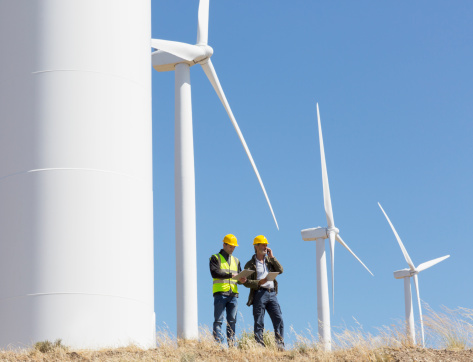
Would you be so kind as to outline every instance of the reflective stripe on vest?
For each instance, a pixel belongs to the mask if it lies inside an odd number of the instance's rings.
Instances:
[[[219,279],[214,279],[213,282],[213,284],[226,283],[230,282],[228,283],[232,284],[237,284],[237,281],[234,279],[225,279],[227,280]]]
[[[220,292],[227,292],[231,290],[234,293],[238,293],[237,279],[225,279],[213,278],[213,293]],[[221,254],[214,254],[219,262],[220,270],[229,273],[238,273],[238,259],[230,255],[230,265]]]

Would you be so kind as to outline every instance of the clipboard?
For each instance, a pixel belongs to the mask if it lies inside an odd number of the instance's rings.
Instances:
[[[254,273],[255,271],[248,269],[242,270],[239,274],[232,278],[238,280],[242,278],[246,278],[250,275]]]
[[[267,281],[274,281],[274,280],[278,274],[281,274],[278,272],[269,272],[267,276],[266,277]]]

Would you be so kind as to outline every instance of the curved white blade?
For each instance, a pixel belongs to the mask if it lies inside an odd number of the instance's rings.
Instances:
[[[178,42],[159,39],[151,39],[151,47],[156,49],[161,50],[179,57],[185,60],[190,61],[202,56],[206,53],[202,48],[198,46],[185,43]]]
[[[415,269],[419,272],[420,272],[431,267],[436,264],[444,260],[449,257],[451,256],[449,255],[447,255],[442,257],[426,262],[422,263]]]
[[[335,238],[335,234],[334,232],[330,232],[329,237],[330,248],[331,260],[331,267],[332,287],[332,305],[333,315],[334,313],[334,260]]]
[[[406,250],[399,236],[389,218],[379,202],[378,203],[378,204],[386,218],[392,229],[394,233],[400,247],[407,263],[412,271],[414,271],[415,267]]]
[[[200,0],[199,4],[198,15],[198,19],[197,40],[197,44],[201,45],[203,44],[208,45],[208,36],[209,14],[209,0]]]
[[[329,228],[334,227],[334,221],[330,193],[328,178],[326,164],[322,133],[318,102],[317,104],[317,112],[318,122],[319,138],[321,159],[322,173],[323,188],[324,204],[328,226]]]
[[[342,244],[356,259],[360,262],[371,275],[374,276],[373,274],[366,266],[352,251],[342,239],[338,233],[336,236],[336,240]]]
[[[420,299],[418,282],[418,278],[417,274],[415,275],[414,276],[414,281],[416,289],[417,298],[419,311],[421,327],[422,345],[425,349],[424,329],[423,321],[423,317],[422,312]]]
[[[242,144],[250,161],[262,189],[276,225],[279,231],[279,227],[274,213],[268,196],[254,161],[245,140],[237,123],[232,112],[224,93],[217,76],[214,68],[210,59],[206,62],[201,64],[204,71],[215,90],[223,105],[226,110]]]

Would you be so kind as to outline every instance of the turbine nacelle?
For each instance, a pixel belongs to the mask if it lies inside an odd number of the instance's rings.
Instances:
[[[417,272],[419,271],[413,271],[407,268],[405,269],[404,269],[396,271],[393,272],[395,278],[398,279],[402,279],[407,277],[411,277],[419,273]]]
[[[329,238],[330,231],[331,232],[335,232],[336,235],[340,234],[339,233],[339,229],[334,227],[330,228],[318,227],[314,228],[311,228],[302,230],[301,233],[302,239],[305,241],[314,241],[318,239],[325,239]]]
[[[311,228],[302,230],[301,233],[302,239],[305,241],[314,241],[318,239],[326,239],[329,237],[327,228],[319,227],[315,227],[317,228]]]
[[[193,45],[184,43],[163,41],[153,39],[154,45],[158,50],[152,53],[152,64],[155,70],[161,72],[170,71],[174,71],[177,64],[184,63],[192,66],[196,64],[205,63],[213,54],[213,48],[208,45]],[[168,50],[168,44],[172,44],[170,45]]]

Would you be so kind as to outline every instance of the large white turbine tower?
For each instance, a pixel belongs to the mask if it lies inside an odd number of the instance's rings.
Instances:
[[[0,0],[0,340],[0,349],[10,346],[27,346],[39,341],[60,339],[72,348],[105,348],[134,344],[146,347],[155,347],[153,244],[151,104],[151,0],[38,0],[32,1]]]
[[[224,106],[246,152],[263,191],[276,225],[277,221],[263,183],[247,145],[228,103],[210,58],[213,53],[213,49],[208,44],[209,0],[200,0],[198,14],[197,45],[157,39],[152,39],[152,47],[159,50],[153,53],[153,67],[158,71],[175,71],[175,205],[176,251],[176,287],[177,309],[177,333],[180,338],[187,339],[198,339],[197,305],[196,246],[195,185],[191,98],[190,67],[196,64],[200,64]]]
[[[306,229],[301,231],[302,239],[306,241],[316,241],[316,258],[317,280],[317,298],[318,328],[319,338],[325,350],[331,350],[330,312],[325,249],[325,239],[329,239],[330,243],[332,280],[332,299],[334,303],[334,249],[336,240],[346,248],[366,269],[372,276],[373,274],[352,251],[342,239],[339,234],[339,229],[335,227],[330,194],[326,164],[325,157],[320,117],[318,103],[317,105],[318,126],[322,171],[324,205],[328,226],[325,228],[321,227]]]
[[[416,345],[415,328],[414,320],[410,277],[413,277],[416,290],[421,327],[422,346],[425,347],[424,329],[421,305],[419,291],[418,279],[417,274],[422,271],[429,268],[438,263],[444,260],[451,255],[447,255],[427,262],[422,263],[416,267],[413,263],[392,223],[379,202],[378,204],[392,229],[404,256],[409,268],[399,270],[394,272],[394,277],[397,279],[404,279],[405,303],[406,331],[409,338],[412,344]]]

